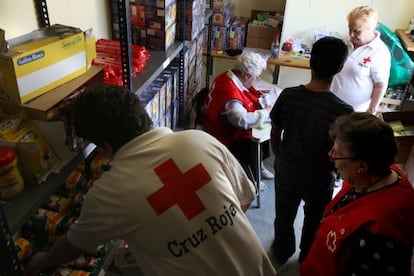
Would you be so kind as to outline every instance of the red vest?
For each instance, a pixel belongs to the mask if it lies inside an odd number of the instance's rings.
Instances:
[[[352,253],[350,249],[350,245],[345,242],[359,229],[367,229],[374,233],[380,233],[395,239],[408,248],[412,248],[412,238],[414,234],[414,192],[412,187],[407,178],[394,166],[391,167],[402,176],[401,182],[393,186],[364,195],[357,199],[340,208],[328,215],[327,212],[352,188],[349,184],[344,182],[343,188],[334,199],[330,202],[325,210],[325,214],[310,250],[305,260],[301,265],[301,276],[313,275],[324,276],[341,275],[345,268],[347,260],[352,257]]]
[[[244,130],[246,129],[237,128],[228,122],[227,117],[221,114],[224,109],[226,103],[232,100],[236,100],[240,101],[248,112],[252,112],[259,108],[258,99],[259,93],[253,88],[242,92],[227,75],[227,72],[225,72],[217,76],[207,97],[206,102],[202,110],[202,114],[204,122],[204,130],[216,138],[224,144],[229,144],[235,141],[246,138],[252,138],[252,129]]]

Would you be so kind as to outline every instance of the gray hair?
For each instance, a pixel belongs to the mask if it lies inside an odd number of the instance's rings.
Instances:
[[[241,54],[234,65],[233,69],[236,70],[240,71],[242,73],[248,73],[256,77],[260,76],[262,72],[266,67],[267,66],[267,62],[258,54],[253,52],[247,52]]]

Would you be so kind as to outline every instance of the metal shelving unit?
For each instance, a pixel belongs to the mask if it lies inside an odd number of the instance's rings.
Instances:
[[[213,58],[211,54],[212,31],[213,19],[212,15],[213,13],[213,8],[214,2],[215,1],[211,0],[209,2],[210,9],[206,11],[206,17],[208,21],[207,26],[207,40],[206,65],[206,79],[205,81],[207,90],[210,86],[210,76],[212,75],[213,69]]]
[[[161,74],[164,69],[180,54],[183,47],[183,43],[179,42],[175,42],[167,51],[150,51],[151,57],[147,62],[143,69],[136,78],[132,79],[131,88],[129,88],[138,95],[150,84],[151,84],[156,77]]]
[[[23,193],[14,199],[5,203],[0,203],[0,275],[9,275],[18,276],[23,275],[22,266],[18,261],[16,251],[13,240],[13,236],[21,227],[36,211],[41,205],[49,199],[50,195],[58,189],[64,182],[67,177],[76,167],[81,161],[82,156],[72,160],[59,174],[53,174],[48,177],[47,182],[36,186],[28,186]],[[118,9],[121,49],[121,55],[123,78],[124,86],[139,95],[175,58],[179,58],[179,95],[183,95],[184,85],[183,80],[184,74],[182,49],[184,44],[185,33],[181,32],[173,45],[166,51],[150,51],[151,58],[147,63],[144,69],[135,77],[132,76],[132,69],[131,28],[129,10],[129,0],[116,0]],[[50,23],[46,0],[34,0],[38,19],[39,27],[45,27],[50,26]],[[105,272],[119,246],[120,241],[110,241],[108,247],[108,252],[102,266],[99,270],[100,275]],[[177,4],[182,5],[180,16],[182,26],[184,26],[185,10],[186,0],[182,1],[178,0]]]

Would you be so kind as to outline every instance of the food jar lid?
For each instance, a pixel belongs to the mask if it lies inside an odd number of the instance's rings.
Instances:
[[[13,148],[4,147],[0,147],[0,166],[5,166],[10,164],[11,163],[15,160],[16,156],[15,152]]]

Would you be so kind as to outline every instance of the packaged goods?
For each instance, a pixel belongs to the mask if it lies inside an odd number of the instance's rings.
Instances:
[[[14,146],[20,160],[22,169],[22,175],[26,183],[38,183],[43,182],[46,178],[59,163],[59,160],[43,136],[33,123],[27,119],[25,113],[21,112],[0,122],[0,137],[3,142]]]
[[[12,198],[19,194],[24,188],[24,183],[17,164],[17,159],[15,151],[12,148],[0,147],[0,199],[5,200]]]
[[[17,253],[17,257],[19,261],[22,261],[27,258],[32,254],[32,250],[31,243],[26,239],[20,237],[16,239],[15,238],[14,242],[16,249]]]
[[[46,208],[52,211],[62,213],[67,213],[69,209],[69,206],[72,200],[72,199],[56,194],[52,194],[48,202],[45,204],[45,208]]]

